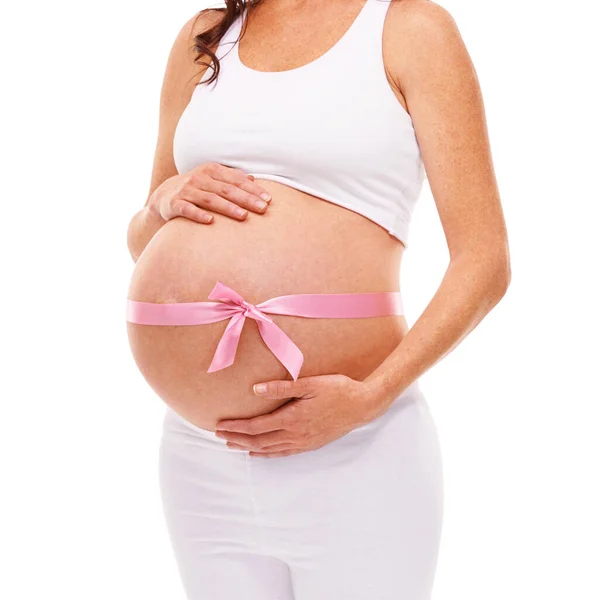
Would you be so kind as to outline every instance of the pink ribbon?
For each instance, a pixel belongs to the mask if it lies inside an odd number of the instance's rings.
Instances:
[[[295,294],[276,297],[256,305],[247,302],[234,290],[218,281],[208,297],[216,302],[150,303],[127,299],[127,321],[147,325],[191,325],[212,323],[231,318],[220,340],[207,372],[211,373],[225,368],[233,364],[242,330],[247,317],[255,320],[262,338],[267,346],[285,367],[296,382],[305,358],[300,350],[288,336],[266,313],[314,318],[360,318],[403,314],[400,292],[355,293],[349,294]]]

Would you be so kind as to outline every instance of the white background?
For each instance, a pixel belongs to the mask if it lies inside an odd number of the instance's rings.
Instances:
[[[50,597],[77,599],[183,598],[161,511],[157,482],[157,448],[164,405],[143,380],[128,350],[123,305],[133,264],[126,245],[127,222],[145,203],[156,136],[160,87],[170,47],[181,25],[207,3],[200,2],[54,2],[3,3],[0,16],[2,217],[2,361],[0,418],[1,502],[0,519],[1,597],[14,600]],[[433,600],[592,599],[592,543],[590,335],[591,212],[590,171],[590,37],[584,2],[446,0],[442,4],[454,15],[478,72],[485,99],[494,158],[510,237],[513,278],[508,294],[460,346],[422,377],[422,386],[438,425],[445,466],[445,524]],[[403,266],[402,291],[410,325],[422,312],[442,278],[449,256],[428,184],[416,210]]]

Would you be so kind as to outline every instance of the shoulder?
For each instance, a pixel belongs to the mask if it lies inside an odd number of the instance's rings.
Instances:
[[[165,81],[167,87],[175,90],[174,94],[179,93],[187,95],[192,89],[184,85],[197,76],[202,75],[206,67],[202,65],[195,66],[197,54],[195,46],[195,37],[205,32],[222,21],[226,14],[226,9],[217,9],[207,8],[200,11],[185,22],[179,30],[176,35],[169,53],[166,70]]]
[[[201,10],[188,21],[185,26],[190,28],[188,33],[192,36],[198,35],[211,28],[219,24],[226,16],[227,12],[227,8],[206,8]]]
[[[458,29],[454,18],[450,12],[440,5],[430,0],[391,0],[385,21],[385,41],[394,42],[397,35],[405,36],[406,42],[429,44],[458,35]]]
[[[453,68],[455,63],[466,62],[468,57],[457,23],[451,13],[440,5],[429,0],[392,0],[385,19],[383,41],[383,52],[386,71],[398,83],[403,79],[416,75],[425,74],[425,71],[443,66]]]
[[[454,20],[450,12],[439,4],[431,0],[390,0],[390,6],[388,12],[387,19],[394,23],[393,18],[396,12],[396,19],[400,22],[408,26],[413,25],[417,27],[428,28],[441,28],[451,24]]]
[[[194,47],[194,38],[217,25],[225,18],[227,10],[224,8],[206,8],[199,11],[183,24],[176,37],[173,48],[179,50],[180,52],[190,50]]]

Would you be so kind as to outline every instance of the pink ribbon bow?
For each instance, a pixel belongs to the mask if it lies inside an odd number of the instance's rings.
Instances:
[[[190,325],[211,323],[231,318],[220,340],[207,372],[211,373],[225,368],[234,363],[239,340],[246,318],[255,319],[262,338],[268,347],[286,368],[294,380],[298,378],[304,359],[302,352],[287,335],[266,313],[316,318],[359,318],[403,314],[400,292],[355,293],[349,294],[298,294],[279,296],[255,305],[245,301],[239,293],[218,281],[207,298],[217,302],[149,303],[127,299],[127,321],[149,325]]]
[[[207,298],[220,300],[223,304],[215,303],[221,313],[219,320],[226,318],[230,315],[230,320],[220,340],[209,368],[208,373],[223,369],[233,364],[236,354],[238,343],[246,318],[251,318],[255,320],[262,338],[268,347],[286,368],[295,381],[297,380],[304,358],[301,351],[281,328],[269,317],[263,313],[262,308],[266,303],[254,305],[244,300],[240,294],[218,281]]]

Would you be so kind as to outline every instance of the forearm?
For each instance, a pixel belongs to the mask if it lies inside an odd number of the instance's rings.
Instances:
[[[429,304],[392,353],[365,380],[381,407],[385,409],[410,385],[451,351],[466,337],[503,297],[509,285],[510,273],[508,260],[504,258],[489,261],[485,264],[476,263],[473,256],[469,253],[461,257],[451,260],[441,283]]]
[[[127,236],[127,243],[132,259],[136,262],[143,251],[157,231],[167,222],[161,217],[159,213],[148,204],[133,216],[128,227]]]

